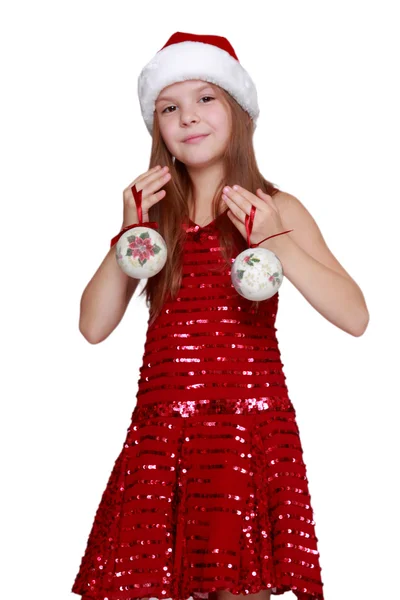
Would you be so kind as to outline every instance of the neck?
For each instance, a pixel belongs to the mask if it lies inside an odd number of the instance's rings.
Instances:
[[[189,217],[198,223],[200,219],[207,220],[212,216],[212,207],[214,195],[217,188],[220,184],[223,177],[223,165],[219,163],[206,168],[186,167],[193,185],[193,196],[189,201],[189,210],[193,214]]]

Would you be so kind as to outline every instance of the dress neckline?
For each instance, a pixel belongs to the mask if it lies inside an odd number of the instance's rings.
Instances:
[[[211,221],[205,225],[201,226],[196,223],[191,219],[189,217],[189,220],[191,224],[199,229],[205,229],[209,227],[214,224],[217,220],[219,218],[229,210],[228,208],[227,208],[215,218]]]

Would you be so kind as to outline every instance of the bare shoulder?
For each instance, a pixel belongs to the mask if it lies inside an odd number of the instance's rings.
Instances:
[[[322,264],[344,276],[354,281],[353,279],[336,258],[328,246],[319,227],[314,218],[302,202],[294,195],[283,191],[279,191],[272,197],[275,202],[281,218],[284,230],[293,229],[293,231],[289,234],[292,240],[306,252]]]
[[[272,197],[277,206],[278,209],[282,217],[282,214],[285,210],[290,201],[291,198],[295,198],[292,195],[286,192],[279,190],[279,191],[275,193]]]
[[[294,240],[297,236],[301,236],[305,238],[311,235],[313,237],[322,237],[322,234],[315,220],[304,204],[294,195],[280,190],[272,197],[279,211],[282,222],[285,226],[289,224],[294,230],[291,236]]]

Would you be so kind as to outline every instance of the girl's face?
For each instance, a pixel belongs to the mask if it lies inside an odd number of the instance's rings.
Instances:
[[[220,160],[228,144],[231,127],[230,111],[218,87],[201,80],[188,80],[172,84],[164,88],[160,93],[156,101],[155,107],[158,117],[161,136],[172,155],[189,167],[201,167],[208,166]],[[185,141],[188,136],[202,135],[206,136],[190,143]]]

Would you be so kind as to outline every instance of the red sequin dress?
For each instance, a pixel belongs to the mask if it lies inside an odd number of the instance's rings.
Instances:
[[[117,458],[97,511],[72,592],[82,595],[83,600],[134,600],[144,598],[183,600],[217,600],[216,591],[225,589],[234,594],[247,594],[269,589],[275,596],[291,590],[299,600],[323,600],[323,585],[308,483],[295,411],[289,398],[274,326],[277,312],[279,292],[259,305],[258,314],[249,310],[251,302],[238,294],[231,284],[230,271],[220,252],[215,218],[208,226],[184,225],[186,231],[182,286],[177,298],[166,302],[161,313],[147,331],[136,404],[122,449]]]

